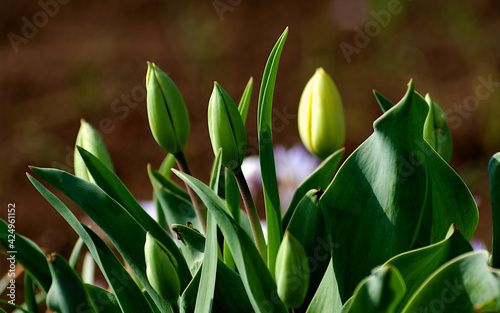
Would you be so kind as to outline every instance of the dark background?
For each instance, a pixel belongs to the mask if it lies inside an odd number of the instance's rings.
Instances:
[[[213,81],[217,80],[235,99],[239,98],[250,76],[254,77],[255,83],[247,125],[250,145],[255,144],[257,98],[263,70],[269,53],[282,31],[289,25],[289,35],[282,54],[275,91],[275,109],[281,113],[292,114],[274,134],[275,143],[290,147],[299,141],[295,117],[300,95],[305,84],[317,67],[322,66],[334,78],[343,99],[347,123],[347,155],[372,133],[372,123],[381,113],[371,91],[376,89],[393,101],[398,101],[405,92],[410,78],[414,78],[416,90],[423,94],[428,92],[447,114],[454,141],[454,153],[451,164],[464,179],[479,202],[480,220],[477,237],[491,245],[491,221],[487,167],[490,156],[500,149],[500,125],[499,86],[482,87],[483,94],[478,95],[476,90],[484,80],[499,81],[500,40],[500,2],[492,0],[464,1],[369,1],[353,0],[309,1],[260,1],[238,0],[203,1],[11,1],[2,1],[0,17],[0,90],[1,94],[0,133],[0,217],[6,217],[8,203],[16,203],[16,231],[31,238],[49,252],[67,254],[77,236],[25,178],[28,165],[59,168],[72,171],[72,151],[81,118],[85,119],[101,131],[119,176],[138,199],[151,199],[152,190],[146,171],[147,162],[157,167],[165,155],[151,136],[147,122],[144,81],[147,61],[155,62],[176,82],[187,104],[191,119],[191,131],[185,152],[195,176],[207,181],[213,156],[207,131],[206,112]],[[345,52],[346,47],[353,49],[350,54]],[[79,209],[67,202],[80,215]]]

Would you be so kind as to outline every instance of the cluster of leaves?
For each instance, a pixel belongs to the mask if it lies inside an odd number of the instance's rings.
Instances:
[[[158,171],[148,168],[160,217],[156,221],[143,209],[103,159],[78,146],[77,152],[88,171],[89,181],[57,169],[32,167],[31,171],[72,200],[101,228],[123,259],[118,259],[106,242],[87,226],[81,223],[62,201],[29,173],[28,178],[41,194],[73,228],[80,238],[69,261],[54,253],[48,257],[29,239],[16,234],[17,260],[26,270],[25,307],[14,307],[22,312],[37,312],[37,305],[43,301],[55,312],[201,312],[288,312],[292,307],[297,312],[369,313],[374,312],[402,313],[425,312],[500,312],[500,277],[498,251],[495,239],[491,259],[486,251],[473,252],[469,242],[478,224],[478,211],[472,195],[463,181],[429,142],[423,129],[434,109],[415,90],[411,81],[404,97],[395,105],[377,93],[374,94],[385,113],[375,121],[373,134],[352,153],[339,168],[345,150],[334,151],[297,189],[286,213],[282,218],[276,178],[272,145],[272,100],[279,59],[287,34],[286,29],[272,51],[265,69],[258,101],[258,130],[267,227],[266,259],[257,248],[247,215],[240,214],[238,188],[231,171],[223,168],[220,149],[213,164],[211,179],[208,185],[185,173],[172,169],[174,157],[169,154]],[[174,265],[180,296],[174,295],[174,305],[162,295],[148,274],[145,249],[147,233],[153,237]],[[109,286],[107,291],[88,282],[75,271],[80,249],[84,243]],[[500,210],[500,153],[489,162],[493,212]],[[170,180],[171,171],[183,180],[202,201],[207,211],[205,226],[197,215],[190,195]],[[282,242],[303,247],[295,256],[306,260],[306,267],[280,254]],[[251,80],[240,102],[240,113],[246,118],[251,90]],[[0,220],[0,244],[8,248],[9,226]],[[283,282],[281,271],[286,266],[295,283]],[[298,297],[305,291],[305,299],[292,306],[295,291]],[[494,235],[500,230],[494,224]]]

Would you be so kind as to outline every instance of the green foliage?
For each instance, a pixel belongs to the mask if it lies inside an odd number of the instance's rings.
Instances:
[[[42,302],[58,313],[93,312],[197,313],[220,312],[289,312],[326,313],[500,312],[500,223],[500,153],[493,156],[489,165],[493,219],[493,249],[491,257],[486,251],[473,252],[470,242],[478,223],[478,210],[469,189],[448,163],[452,150],[451,136],[442,111],[430,98],[424,99],[415,91],[412,80],[404,97],[396,105],[376,91],[375,96],[384,113],[373,123],[374,133],[341,163],[345,149],[331,153],[296,190],[284,217],[281,211],[272,140],[272,102],[279,61],[288,32],[286,28],[272,50],[266,64],[259,93],[257,125],[268,238],[266,246],[257,212],[244,177],[238,170],[244,155],[234,145],[214,144],[215,157],[210,181],[206,184],[191,176],[182,152],[189,132],[189,118],[181,95],[172,80],[151,63],[148,67],[148,111],[152,131],[159,144],[171,152],[158,170],[147,168],[160,216],[157,222],[145,211],[112,169],[109,156],[89,124],[82,124],[75,160],[79,172],[76,176],[58,169],[31,167],[31,171],[74,203],[90,217],[105,235],[107,240],[81,223],[63,201],[31,174],[26,175],[32,184],[66,221],[79,236],[68,262],[55,253],[47,257],[35,243],[15,232],[9,220],[0,222],[0,243],[9,255],[15,238],[16,260],[25,270],[25,305],[19,306],[0,299],[0,304],[20,312],[33,313],[43,308]],[[253,82],[250,78],[237,108],[225,91],[217,89],[217,119],[211,122],[210,131],[240,142],[250,104]],[[99,270],[109,289],[92,285],[95,270]],[[189,187],[188,192],[172,181],[172,172]],[[329,129],[318,136],[343,136]],[[84,135],[95,140],[93,145],[85,145]],[[227,159],[238,158],[237,167],[228,164]],[[240,212],[240,195],[248,213]],[[237,135],[232,120],[240,123]],[[309,131],[325,131],[328,127],[313,128]],[[181,170],[172,169],[176,160]],[[85,258],[82,271],[77,265]],[[84,244],[89,253],[81,252]]]

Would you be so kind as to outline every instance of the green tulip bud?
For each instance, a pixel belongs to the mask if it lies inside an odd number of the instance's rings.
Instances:
[[[286,305],[292,308],[300,307],[304,301],[308,290],[310,278],[310,273],[307,255],[301,243],[297,240],[287,231],[284,236],[283,240],[278,251],[276,262],[275,272],[277,287],[277,291],[280,298]]]
[[[222,164],[227,168],[233,170],[242,164],[247,148],[247,138],[245,128],[236,104],[225,90],[215,81],[213,90],[209,101],[208,112],[208,121],[209,133],[215,156],[222,147]]]
[[[146,235],[146,240],[144,248],[146,265],[146,274],[149,282],[156,292],[172,305],[176,305],[180,294],[180,282],[177,271],[177,262],[171,253],[148,232]]]
[[[149,124],[154,138],[159,145],[168,152],[175,155],[183,150],[188,138],[190,126],[189,118],[187,109],[181,94],[174,82],[159,68],[153,63],[148,63],[148,68],[146,76],[147,98],[147,108]]]
[[[451,133],[446,122],[446,117],[439,105],[430,98],[428,93],[425,98],[429,106],[429,111],[424,126],[424,138],[446,162],[450,163],[453,147]]]
[[[80,128],[78,134],[77,133],[76,145],[81,147],[90,152],[109,168],[110,170],[114,171],[113,165],[111,159],[101,138],[98,132],[88,123],[82,118]],[[74,154],[74,166],[75,176],[89,181],[94,182],[94,181],[87,168],[77,149],[75,149]]]
[[[341,97],[334,82],[328,74],[322,68],[318,68],[305,87],[300,100],[298,112],[298,128],[301,139],[304,145],[308,150],[319,158],[324,159],[342,147],[345,141],[345,121]]]

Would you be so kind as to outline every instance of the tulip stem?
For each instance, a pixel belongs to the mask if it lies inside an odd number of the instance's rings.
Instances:
[[[258,213],[247,183],[243,173],[240,166],[239,166],[232,171],[236,179],[243,201],[249,220],[252,231],[255,241],[257,249],[264,261],[264,263],[267,263],[267,249]]]
[[[192,189],[186,184],[186,187],[189,194],[198,217],[203,228],[203,232],[207,231],[206,230],[206,224],[207,214],[206,209],[202,201]],[[181,151],[174,155],[180,170],[186,174],[192,175],[189,167],[183,152]]]

